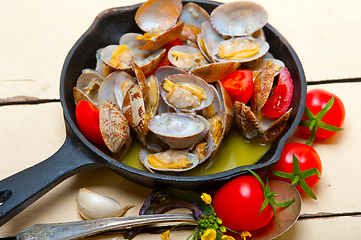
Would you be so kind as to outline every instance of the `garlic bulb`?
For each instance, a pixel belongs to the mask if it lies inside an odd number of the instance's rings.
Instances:
[[[76,198],[77,202],[78,211],[83,218],[88,219],[104,218],[111,217],[117,217],[122,215],[129,209],[134,206],[128,206],[130,205],[124,207],[120,205],[117,201],[111,198],[91,191],[85,188],[79,190]]]

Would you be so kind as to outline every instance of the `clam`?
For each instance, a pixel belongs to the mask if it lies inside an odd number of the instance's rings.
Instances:
[[[212,57],[217,61],[234,61],[243,63],[244,62],[250,62],[263,57],[269,49],[269,44],[265,41],[260,40],[249,36],[245,36],[243,37],[238,37],[223,41],[218,43],[218,45],[213,49],[209,51]]]
[[[248,67],[249,70],[253,72],[253,78],[255,79],[262,71],[262,70],[273,63],[275,67],[275,76],[277,76],[285,66],[285,64],[280,60],[272,58],[263,58],[260,62],[260,63],[254,66],[250,67]]]
[[[243,103],[236,101],[234,105],[235,119],[236,125],[242,134],[248,139],[256,137],[262,142],[266,142],[271,141],[278,137],[286,127],[292,111],[292,107],[288,111],[278,118],[269,118],[262,115],[262,109],[269,97],[271,92],[275,74],[275,68],[273,63],[264,68],[254,81],[254,87],[253,94],[250,101],[251,107],[247,106]]]
[[[199,163],[203,163],[204,162],[208,159],[215,155],[220,146],[220,145],[224,138],[226,132],[225,113],[222,111],[217,111],[213,116],[208,119],[207,119],[209,126],[209,130],[207,136],[200,143],[196,144],[192,151],[193,154],[197,155],[199,159]]]
[[[141,69],[145,74],[147,74],[154,70],[164,58],[166,50],[165,49],[147,50],[140,50],[139,48],[145,44],[146,44],[146,41],[139,39],[143,35],[136,33],[127,33],[123,35],[122,35],[120,39],[119,40],[119,45],[125,45],[130,49],[134,56],[134,61]]]
[[[116,76],[114,80],[114,92],[116,99],[118,105],[120,109],[122,109],[124,97],[131,86],[131,85],[135,83],[134,79],[133,78],[129,73],[122,71],[118,71],[111,74],[113,74]]]
[[[263,117],[260,122],[251,110],[249,106],[247,106],[243,103],[237,101],[234,105],[235,116],[235,120],[237,128],[238,128],[242,135],[249,139],[257,137],[261,142],[267,142],[271,141],[275,139],[282,133],[286,126],[292,111],[292,107],[284,114],[280,118],[276,119],[270,119],[272,118]]]
[[[178,172],[187,171],[197,166],[199,163],[197,156],[193,154],[186,151],[170,149],[160,153],[154,153],[146,149],[142,149],[139,153],[139,157],[142,163],[148,170],[152,172],[157,171],[169,171]]]
[[[210,23],[204,22],[202,28],[202,36],[204,43],[204,47],[212,60],[219,61],[234,61],[244,63],[248,63],[261,58],[268,52],[269,45],[263,37],[262,32],[258,32],[268,21],[268,15],[264,8],[258,4],[252,2],[242,1],[238,1],[221,5],[212,11],[210,18]],[[253,36],[251,35],[257,32],[258,33]]]
[[[267,100],[271,92],[275,74],[275,68],[273,62],[272,64],[268,66],[264,69],[261,72],[256,78],[254,81],[253,93],[251,99],[251,109],[253,113],[255,113],[259,120],[260,120],[261,114],[261,108],[263,107]]]
[[[86,70],[81,74],[77,80],[76,85],[77,86],[73,88],[74,99],[76,103],[80,101],[81,100],[86,100],[92,103],[93,103],[93,105],[97,107],[98,99],[98,91],[100,87],[104,80],[104,78],[95,72],[93,71]]]
[[[157,114],[159,103],[160,98],[159,87],[159,83],[157,79],[154,75],[149,76],[147,80],[142,70],[133,61],[133,66],[138,82],[138,87],[134,86],[132,90],[128,92],[127,100],[127,107],[123,109],[127,112],[126,116],[132,124],[132,126],[137,134],[137,138],[139,139],[141,143],[149,149],[157,152],[162,151],[166,149],[165,145],[151,132],[148,131],[148,122],[151,118]],[[139,124],[139,128],[134,125]],[[133,99],[132,100],[132,96],[137,98]]]
[[[225,112],[221,111],[217,111],[212,117],[208,119],[209,125],[209,131],[212,136],[214,141],[215,148],[214,150],[218,149],[225,135],[226,122],[225,121]]]
[[[186,46],[182,45],[184,46],[175,46],[170,49],[168,53],[168,58],[172,65],[187,71],[191,70],[191,69],[199,67],[208,64],[208,62],[203,55],[199,48],[194,47],[190,46]]]
[[[232,102],[230,97],[220,81],[218,81],[216,85],[216,88],[221,100],[221,110],[225,112],[225,133],[227,133],[231,128],[233,124],[234,114],[234,110]]]
[[[136,75],[141,92],[143,97],[145,108],[146,114],[146,118],[149,119],[156,115],[158,109],[160,96],[159,87],[159,83],[157,79],[154,75],[152,75],[147,78],[145,77],[144,73],[138,66],[134,61],[133,63],[133,68]]]
[[[205,136],[208,129],[208,125],[204,123],[201,119],[191,114],[183,113],[173,113],[170,112],[157,115],[150,119],[148,123],[148,127],[150,131],[157,135],[158,138],[172,148],[181,149],[190,147],[195,144],[199,143]]]
[[[163,99],[167,104],[173,108],[178,111],[187,112],[195,112],[205,108],[212,104],[214,100],[214,95],[213,91],[206,81],[200,78],[190,74],[174,74],[170,75],[163,79],[160,85],[160,92]]]
[[[118,89],[118,84],[121,84],[129,80],[127,75],[126,73],[125,75],[123,71],[114,71],[106,77],[104,81],[101,85],[98,92],[98,105],[101,106],[103,102],[107,101],[107,100],[111,101],[115,103],[120,107],[121,107],[119,104],[123,103],[119,96],[120,92],[121,89]],[[127,89],[130,86],[126,86]],[[125,87],[125,84],[122,85]]]
[[[157,49],[162,47],[168,43],[172,42],[177,39],[178,39],[182,31],[185,22],[177,23],[179,17],[182,9],[182,2],[179,0],[149,0],[140,6],[135,15],[135,22],[145,33],[142,38],[142,39],[146,41],[147,43],[140,47],[140,50],[146,50]]]
[[[244,36],[252,34],[263,27],[267,23],[268,19],[268,14],[266,10],[260,5],[256,3],[247,1],[237,1],[220,5],[212,11],[210,17],[212,25],[216,31],[220,34],[224,36]]]
[[[214,85],[209,85],[212,89],[214,93],[215,98],[214,99],[213,103],[209,106],[208,107],[201,110],[198,113],[206,119],[208,119],[212,117],[217,111],[222,110],[222,101],[219,94],[217,90]]]
[[[211,62],[215,62],[216,61],[214,57],[213,55],[212,57],[211,51],[213,52],[220,43],[224,40],[223,36],[218,33],[212,26],[210,22],[203,22],[202,24],[201,35],[198,36],[198,43],[199,47],[203,53]]]
[[[116,153],[120,153],[121,156],[125,154],[129,148],[131,144],[131,140],[130,129],[127,121],[123,114],[121,113],[116,104],[110,101],[105,101],[101,106],[100,110],[99,119],[99,123],[101,134],[107,147],[108,147],[111,152]]]
[[[113,44],[107,46],[102,49],[100,53],[100,57],[104,64],[105,65],[113,70],[117,71],[130,71],[132,66],[131,64],[134,59],[134,55],[130,49],[128,48],[126,44],[120,45]]]
[[[199,77],[203,79],[208,83],[212,83],[216,82],[220,80],[225,76],[231,73],[236,70],[241,66],[241,62],[236,62],[228,61],[226,62],[217,62],[204,65],[197,67],[194,68],[190,70],[190,73]]]
[[[210,19],[209,15],[203,8],[198,5],[194,3],[190,2],[190,3],[185,4],[182,9],[182,11],[179,18],[179,22],[183,22],[185,23],[180,38],[183,42],[185,46],[186,45],[197,46],[197,37],[198,35],[201,31],[201,26],[204,21],[210,21]]]
[[[163,67],[159,67],[154,73],[155,76],[159,83],[160,84],[164,78],[170,75],[177,74],[187,74],[187,72],[179,68],[178,68],[171,66],[161,66]],[[163,113],[168,111],[170,107],[170,106],[166,104],[164,100],[160,96],[159,100],[158,113]]]
[[[139,86],[135,83],[131,85],[124,98],[123,102],[122,111],[130,126],[137,134],[146,134],[148,130],[146,124],[145,109],[143,97]]]
[[[189,2],[183,6],[181,13],[179,17],[179,22],[185,22],[185,25],[190,25],[195,27],[201,30],[201,26],[204,21],[210,21],[210,17],[208,13],[203,8],[196,4],[191,2]]]
[[[229,96],[227,92],[221,83],[221,82],[218,81],[215,88],[213,85],[210,85],[213,90],[215,97],[214,101],[210,106],[202,110],[198,113],[207,119],[209,119],[217,113],[217,112],[222,111],[225,113],[225,130],[227,133],[230,129],[233,123],[234,114],[233,105]]]
[[[199,160],[199,164],[203,163],[204,162],[211,157],[215,149],[215,147],[214,138],[213,138],[211,133],[208,132],[208,133],[205,139],[199,143],[195,145],[194,149],[191,152],[197,156]]]

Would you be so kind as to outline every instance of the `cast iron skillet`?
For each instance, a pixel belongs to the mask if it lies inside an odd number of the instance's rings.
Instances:
[[[132,6],[109,9],[102,12],[97,16],[90,27],[75,44],[68,54],[63,66],[60,83],[60,96],[64,114],[67,135],[64,143],[60,149],[52,156],[36,165],[5,179],[0,182],[0,227],[62,181],[80,172],[101,167],[109,167],[123,177],[138,184],[152,188],[158,188],[169,186],[185,189],[198,190],[208,190],[217,188],[229,180],[244,173],[240,171],[240,167],[220,173],[210,175],[189,177],[171,176],[142,171],[123,164],[111,158],[102,152],[84,137],[78,128],[75,119],[75,107],[72,90],[81,71],[86,68],[95,68],[95,50],[110,44],[117,44],[121,35],[128,32],[141,32],[133,20],[136,11],[141,4]],[[267,170],[277,162],[286,141],[300,122],[305,107],[306,87],[306,81],[302,66],[295,52],[285,38],[275,29],[268,24],[263,28],[270,46],[270,52],[278,59],[284,61],[292,76],[294,83],[294,95],[291,105],[293,110],[288,127],[257,164],[247,167],[258,172]],[[222,3],[200,0],[193,0],[210,13],[213,9]],[[190,2],[184,0],[184,4]]]

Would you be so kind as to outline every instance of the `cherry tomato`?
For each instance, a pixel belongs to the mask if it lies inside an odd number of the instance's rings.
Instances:
[[[343,103],[339,97],[332,93],[322,89],[314,89],[307,92],[306,99],[306,106],[312,114],[316,116],[326,105],[330,101],[332,97],[334,97],[334,101],[332,105],[322,118],[316,120],[317,131],[315,137],[319,139],[323,139],[328,138],[335,135],[339,131],[326,126],[326,129],[323,129],[320,123],[322,120],[322,122],[335,127],[341,128],[344,122],[345,118],[345,108]],[[301,120],[301,125],[305,124],[305,126],[299,126],[299,129],[301,133],[308,137],[311,135],[311,131],[310,131],[307,123],[303,121],[307,120],[307,116],[304,114]]]
[[[213,199],[212,205],[218,217],[222,220],[222,225],[235,231],[248,231],[258,229],[268,224],[274,215],[272,208],[269,204],[260,212],[263,203],[265,199],[263,189],[259,181],[256,177],[249,175],[245,175],[238,177],[231,180],[221,187],[216,193]]]
[[[246,104],[248,102],[252,95],[253,91],[253,74],[250,70],[242,69],[241,70],[237,70],[228,75],[221,80],[221,82],[224,87],[227,91],[231,99],[233,104],[237,101],[242,102]]]
[[[284,114],[288,109],[290,105],[292,99],[293,93],[293,82],[290,74],[286,67],[284,67],[281,71],[279,75],[279,78],[277,84],[274,88],[272,94],[272,95],[266,102],[262,109],[263,114],[268,117],[273,118],[278,118]]]
[[[77,124],[78,124],[80,130],[85,136],[88,139],[92,142],[99,145],[103,145],[105,144],[103,139],[101,135],[99,124],[99,109],[98,109],[91,103],[87,101],[83,100],[82,100],[77,103],[75,112]]]
[[[293,154],[296,156],[299,162],[299,167],[300,171],[305,171],[310,169],[315,168],[319,171],[320,175],[322,174],[322,165],[321,160],[318,154],[315,149],[308,145],[301,143],[292,142],[285,144],[281,154],[280,159],[270,170],[273,171],[278,171],[286,173],[293,173]],[[319,180],[317,173],[304,179],[309,188],[313,188],[317,184]],[[283,178],[270,174],[270,179],[285,181],[291,183],[291,179]],[[304,192],[301,185],[297,185],[296,188],[299,192]]]

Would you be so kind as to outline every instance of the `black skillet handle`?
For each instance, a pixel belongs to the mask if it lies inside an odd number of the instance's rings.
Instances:
[[[0,227],[57,185],[66,179],[80,172],[105,166],[105,164],[100,162],[95,162],[96,157],[94,153],[87,149],[87,147],[76,137],[72,131],[67,131],[67,136],[65,141],[61,148],[53,155],[47,159],[37,164],[11,176],[1,181],[0,182]]]

